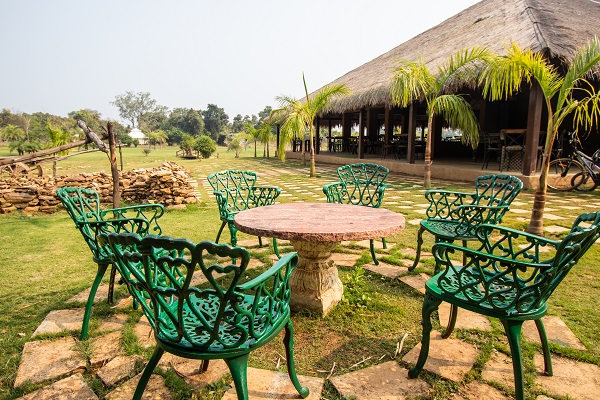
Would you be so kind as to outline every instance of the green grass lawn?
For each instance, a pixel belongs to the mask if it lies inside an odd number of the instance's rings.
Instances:
[[[63,210],[53,215],[28,216],[18,213],[0,216],[0,398],[18,398],[24,391],[12,389],[23,346],[49,311],[66,308],[66,300],[90,286],[96,270],[89,251],[68,215]],[[353,284],[367,300],[349,298],[338,306],[325,318],[299,312],[293,316],[296,334],[296,363],[299,373],[326,377],[335,362],[334,376],[356,369],[353,365],[367,359],[359,368],[389,360],[394,354],[398,341],[406,333],[410,333],[397,360],[420,341],[420,313],[422,295],[397,280],[386,278],[367,272],[361,274],[362,269],[341,267],[340,276],[346,287]],[[336,180],[335,166],[317,165],[318,177],[308,178],[308,168],[295,161],[281,162],[274,158],[254,158],[250,147],[238,158],[220,146],[215,156],[206,160],[176,160],[174,147],[152,149],[147,157],[139,147],[123,149],[125,169],[152,167],[166,161],[175,161],[190,170],[199,183],[200,202],[184,211],[169,210],[160,221],[164,233],[177,237],[187,237],[195,241],[214,238],[220,225],[217,208],[205,179],[209,173],[222,169],[248,169],[259,173],[259,183],[280,186],[283,194],[278,201],[325,201],[320,188],[326,183]],[[549,314],[560,316],[586,347],[584,352],[552,345],[553,352],[600,365],[600,312],[594,300],[600,297],[600,245],[595,245],[569,275],[550,300]],[[424,200],[421,179],[390,174],[383,207],[404,214],[408,222],[421,220]],[[589,193],[562,193],[549,195],[545,224],[569,227],[578,213],[600,209],[600,191]],[[477,345],[483,352],[470,379],[479,379],[483,363],[495,349],[506,350],[500,324],[494,324],[494,331],[490,333],[459,331],[455,335]],[[411,256],[409,249],[415,249],[418,225],[407,223],[405,230],[388,240],[394,244],[378,255],[385,261],[400,265]],[[108,160],[103,153],[90,153],[62,160],[57,166],[60,175],[109,170]],[[251,365],[274,370],[278,357],[284,350],[279,339],[251,355]],[[435,390],[430,398],[447,398],[456,387],[441,379],[424,374]],[[524,230],[529,213],[510,211],[504,221],[507,226]],[[533,198],[532,191],[522,191],[512,209],[530,210]],[[453,182],[434,182],[434,187],[469,191],[472,185]],[[107,306],[99,305],[94,308],[93,325],[99,317],[115,312]],[[339,251],[359,251],[363,256],[358,262],[370,263],[369,250],[351,247]],[[269,250],[252,248],[252,255],[268,263]],[[323,396],[329,399],[342,397],[327,383]],[[432,273],[433,261],[427,258],[418,272]],[[430,250],[434,239],[425,233],[424,250]],[[525,345],[525,354],[531,356],[536,349],[534,345]],[[51,173],[51,164],[45,164],[45,173]],[[239,241],[251,237],[240,233]],[[6,149],[0,148],[0,156],[7,155]],[[117,289],[124,296],[124,287]]]

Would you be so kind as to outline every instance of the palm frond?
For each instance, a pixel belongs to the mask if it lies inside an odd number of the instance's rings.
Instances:
[[[428,70],[424,62],[415,62],[404,60],[394,70],[394,75],[390,87],[390,94],[394,103],[402,107],[406,107],[411,103],[415,101],[424,100],[428,93],[433,92],[435,87],[436,79]]]
[[[479,77],[487,65],[493,58],[493,54],[485,48],[476,47],[458,52],[451,56],[448,62],[438,68],[438,80],[441,85],[441,90],[445,92],[460,87],[476,87],[479,82]]]
[[[574,111],[574,127],[583,126],[586,131],[590,130],[592,126],[598,126],[600,119],[600,92],[597,92],[593,86],[589,82],[585,81],[589,85],[589,89],[580,88],[576,89],[586,92],[586,94],[583,99],[575,102]]]
[[[432,102],[430,106],[429,112],[435,115],[441,115],[450,126],[455,129],[459,129],[463,132],[462,139],[463,143],[467,144],[471,144],[475,150],[479,142],[479,125],[477,119],[470,105],[463,96],[454,94],[447,94],[436,97]]]
[[[557,104],[561,106],[570,95],[573,89],[581,83],[581,80],[586,78],[593,72],[600,62],[600,43],[595,36],[589,43],[579,51],[577,51],[575,57],[563,79],[562,87],[560,89]]]

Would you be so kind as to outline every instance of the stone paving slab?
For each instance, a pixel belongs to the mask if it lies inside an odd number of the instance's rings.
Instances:
[[[514,377],[511,357],[501,352],[493,352],[490,357],[490,359],[484,366],[482,373],[482,378],[487,381],[495,382],[500,384],[504,387],[514,390]]]
[[[544,231],[546,231],[550,233],[562,233],[570,231],[570,229],[561,226],[554,225],[550,226],[546,226],[544,227]]]
[[[455,328],[458,329],[477,329],[483,331],[492,331],[492,326],[489,320],[486,316],[472,312],[463,308],[459,308]],[[440,322],[442,326],[447,326],[450,316],[450,304],[446,302],[442,302],[439,307],[438,312]]]
[[[84,312],[84,308],[77,308],[79,309],[56,310],[50,311],[46,317],[34,332],[31,337],[35,337],[42,334],[50,334],[59,333],[65,331],[76,331],[81,329]]]
[[[544,324],[548,341],[565,347],[568,347],[580,350],[586,350],[586,348],[581,342],[562,320],[557,316],[546,316],[542,318]],[[537,329],[534,321],[525,321],[522,328],[525,339],[530,342],[541,343]]]
[[[142,315],[140,319],[134,327],[134,331],[138,339],[140,345],[144,348],[148,348],[156,345],[156,341],[154,335],[152,327],[145,316],[146,315]]]
[[[335,264],[338,265],[351,267],[355,265],[357,261],[361,258],[361,254],[351,253],[332,253],[332,258]]]
[[[98,376],[106,386],[113,386],[126,378],[134,375],[136,363],[144,359],[140,356],[117,356],[113,358],[106,364],[96,372]]]
[[[170,390],[166,387],[164,377],[154,374],[153,374],[149,380],[143,395],[142,396],[142,400],[172,400],[174,397]],[[129,400],[132,398],[141,375],[139,373],[136,377],[126,382],[106,395],[105,400]]]
[[[94,367],[105,364],[122,353],[120,344],[122,336],[122,331],[116,331],[105,335],[94,338],[92,342],[92,347],[93,353],[90,358],[90,364]]]
[[[123,328],[128,319],[128,315],[124,314],[116,314],[109,317],[102,321],[96,331],[113,331],[118,330]]]
[[[15,388],[21,386],[28,381],[34,384],[86,370],[86,362],[76,348],[76,341],[72,336],[51,341],[49,340],[29,342],[25,343],[21,359],[14,384]]]
[[[219,359],[210,360],[208,370],[200,374],[199,369],[201,362],[200,360],[182,358],[169,353],[165,353],[158,364],[165,368],[173,368],[179,376],[180,376],[190,385],[195,389],[200,389],[210,384],[219,380],[228,374],[229,370],[225,362]]]
[[[100,285],[97,290],[96,294],[94,298],[94,303],[102,301],[106,301],[108,297],[108,293],[109,285],[107,284],[105,285]],[[76,302],[82,302],[86,303],[88,299],[90,291],[91,291],[91,287],[84,290],[78,294],[67,300],[67,303]]]
[[[454,338],[442,339],[440,332],[432,331],[431,335],[429,355],[424,367],[425,370],[443,377],[444,378],[456,382],[460,382],[468,372],[472,369],[478,355],[478,352],[474,345],[468,343]],[[421,342],[403,357],[402,361],[415,365],[421,348]]]
[[[367,240],[363,240],[355,242],[355,245],[365,248],[370,249],[370,240],[366,239]],[[383,248],[383,242],[380,240],[375,240],[374,243],[374,248],[380,250],[387,250]],[[386,240],[388,249],[392,247],[393,243]]]
[[[408,370],[403,368],[395,361],[390,361],[385,363],[373,366],[343,375],[334,377],[330,379],[335,388],[346,398],[353,398],[363,400],[396,399],[401,400],[408,397],[425,396],[430,392],[430,385],[420,379],[408,379]]]
[[[56,382],[52,384],[21,397],[17,400],[98,400],[98,398],[89,386],[85,382],[81,373],[78,373]]]
[[[248,368],[248,383],[249,399],[255,400],[270,399],[299,399],[301,398],[291,381],[287,372],[279,372],[252,368]],[[312,377],[297,375],[301,385],[308,387],[310,391],[309,396],[305,399],[312,400],[320,400],[324,382],[323,378]],[[222,400],[237,400],[237,395],[234,387],[224,393]]]
[[[467,385],[460,388],[458,393],[454,394],[451,398],[453,400],[479,400],[483,399],[488,400],[509,400],[513,398],[505,395],[497,389],[478,381],[473,381]]]
[[[425,292],[425,283],[430,277],[428,274],[421,273],[417,275],[407,275],[400,278],[400,282],[401,281],[411,287],[420,292],[424,294]]]
[[[366,269],[372,272],[391,278],[395,278],[408,272],[408,268],[386,263],[382,261],[379,261],[379,265],[376,265],[372,262],[363,266]]]
[[[543,357],[540,353],[534,356],[534,363],[538,373],[536,377],[536,383],[552,395],[558,395],[571,398],[575,400],[596,400],[600,399],[600,367],[596,365],[576,361],[554,355],[552,355],[553,377],[543,375],[544,366]]]

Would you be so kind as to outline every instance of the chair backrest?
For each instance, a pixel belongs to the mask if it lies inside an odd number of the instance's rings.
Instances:
[[[150,231],[161,234],[161,229],[157,219],[164,213],[164,208],[158,204],[126,207],[101,211],[100,206],[100,199],[98,193],[92,189],[71,187],[64,187],[56,190],[57,195],[67,212],[74,222],[92,252],[95,261],[109,263],[111,258],[97,242],[97,237],[100,233],[123,232],[136,232],[146,236]],[[111,219],[103,218],[106,213]]]
[[[383,197],[385,186],[384,182],[389,172],[387,168],[376,164],[364,163],[356,163],[342,166],[337,169],[337,173],[347,192],[347,196],[343,196],[342,201],[351,204],[368,206],[376,208],[380,207]]]
[[[256,173],[248,171],[236,170],[224,170],[211,174],[207,178],[209,183],[214,190],[220,191],[225,188],[232,190],[247,190],[255,186],[257,178]]]
[[[522,181],[516,177],[510,175],[500,174],[488,174],[490,175],[480,176],[476,179],[476,191],[474,201],[475,204],[483,206],[484,205],[489,206],[510,205],[522,189],[523,185]],[[500,223],[503,216],[507,210],[502,210],[495,221],[486,221],[489,223]]]
[[[285,256],[289,267],[253,288],[255,296],[249,295],[240,280],[244,275],[250,259],[247,249],[205,241],[195,244],[187,239],[177,239],[164,236],[149,235],[143,238],[136,234],[114,234],[100,234],[99,242],[110,247],[115,264],[133,297],[140,304],[158,339],[174,343],[184,342],[195,348],[225,350],[238,348],[248,341],[263,337],[282,314],[289,315],[289,276],[297,261],[295,253]],[[198,268],[209,282],[202,289],[191,285],[194,273]],[[237,265],[233,263],[233,259],[238,259]]]

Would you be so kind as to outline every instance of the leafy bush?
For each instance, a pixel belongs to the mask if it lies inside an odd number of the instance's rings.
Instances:
[[[216,150],[216,144],[214,140],[208,136],[204,135],[200,135],[195,141],[194,150],[198,151],[202,156],[204,158],[209,158]]]

